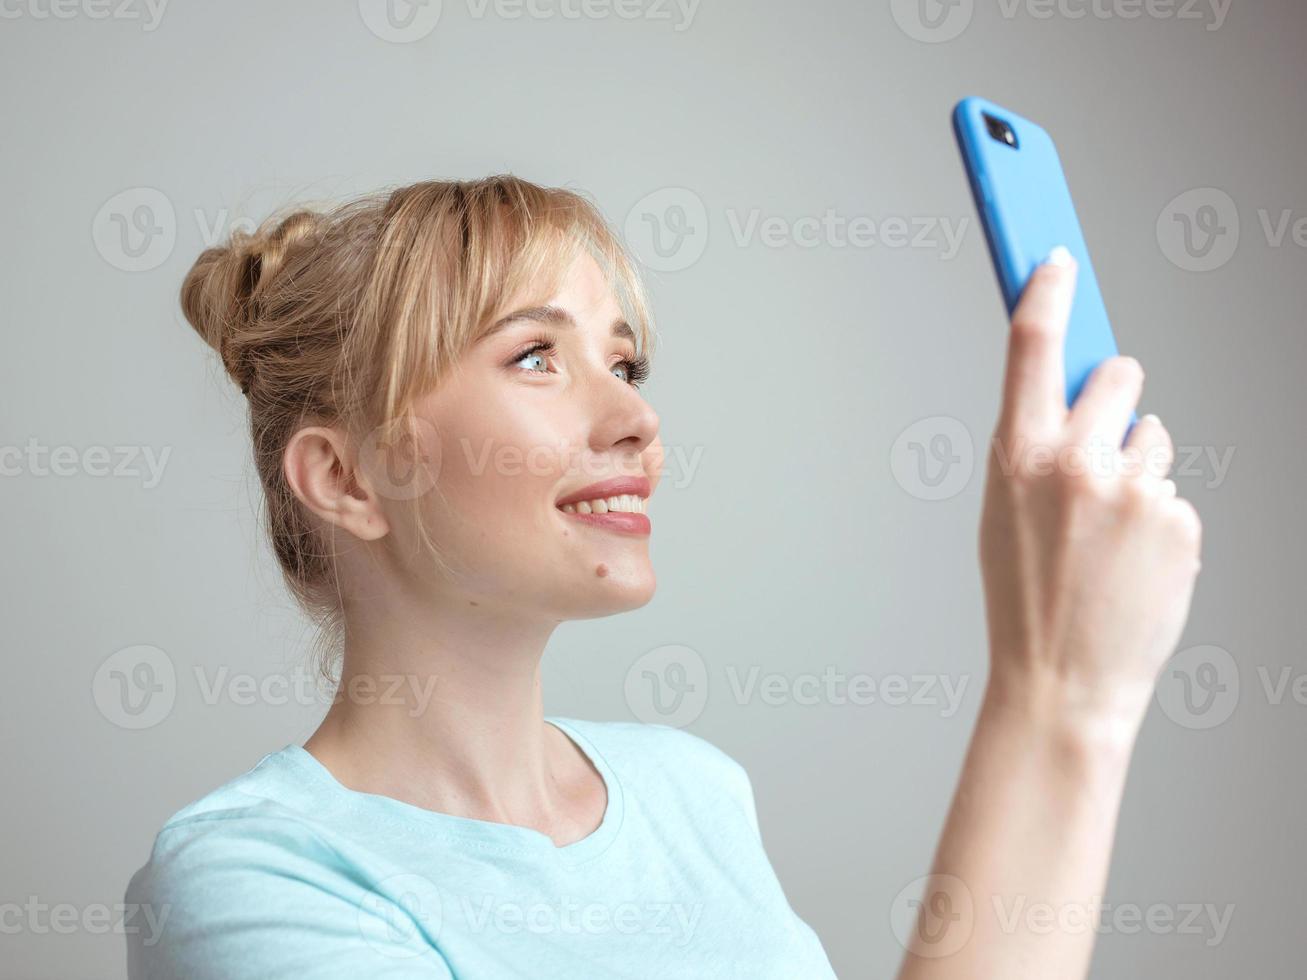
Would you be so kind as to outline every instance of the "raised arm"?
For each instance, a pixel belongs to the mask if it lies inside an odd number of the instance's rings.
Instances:
[[[1096,905],[1103,893],[1120,800],[1133,745],[1161,667],[1179,642],[1198,570],[1201,526],[1196,512],[1166,477],[1174,455],[1170,437],[1155,416],[1141,418],[1121,448],[1144,377],[1136,360],[1118,356],[1097,367],[1071,412],[1066,409],[1062,346],[1075,285],[1075,263],[1063,253],[1036,269],[1012,318],[1002,409],[991,446],[980,538],[991,667],[985,698],[900,974],[900,980],[1072,980],[1086,975],[1092,952]]]

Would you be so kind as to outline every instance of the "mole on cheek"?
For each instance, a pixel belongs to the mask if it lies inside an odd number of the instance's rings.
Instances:
[[[600,563],[596,568],[596,575],[601,578],[608,576],[608,569],[605,563]]]

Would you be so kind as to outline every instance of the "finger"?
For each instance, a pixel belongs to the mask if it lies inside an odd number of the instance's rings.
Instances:
[[[1092,448],[1115,449],[1121,447],[1132,412],[1139,401],[1144,376],[1142,367],[1135,358],[1127,356],[1114,356],[1103,361],[1094,369],[1071,410],[1068,435],[1075,442]]]
[[[1170,434],[1155,414],[1148,414],[1139,419],[1127,439],[1123,452],[1131,455],[1131,475],[1147,475],[1160,479],[1166,478],[1173,463],[1175,450]]]
[[[1009,433],[1022,430],[1039,431],[1066,418],[1065,375],[1063,345],[1075,290],[1076,268],[1074,260],[1064,246],[1053,249],[1048,259],[1034,270],[1012,315],[1000,428]]]

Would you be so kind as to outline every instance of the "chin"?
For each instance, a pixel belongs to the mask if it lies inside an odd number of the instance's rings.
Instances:
[[[651,601],[656,590],[656,577],[646,560],[642,567],[623,568],[617,562],[598,562],[585,583],[570,597],[568,619],[597,618],[637,609]]]

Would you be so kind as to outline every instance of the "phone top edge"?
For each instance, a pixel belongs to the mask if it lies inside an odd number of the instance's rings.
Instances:
[[[1044,127],[1015,111],[1005,106],[979,96],[968,96],[959,100],[954,107],[952,115],[955,127],[971,127],[978,126],[981,115],[987,113],[1001,118],[1012,127],[1020,143],[1036,140],[1048,147],[1056,154],[1056,147],[1050,135]]]

